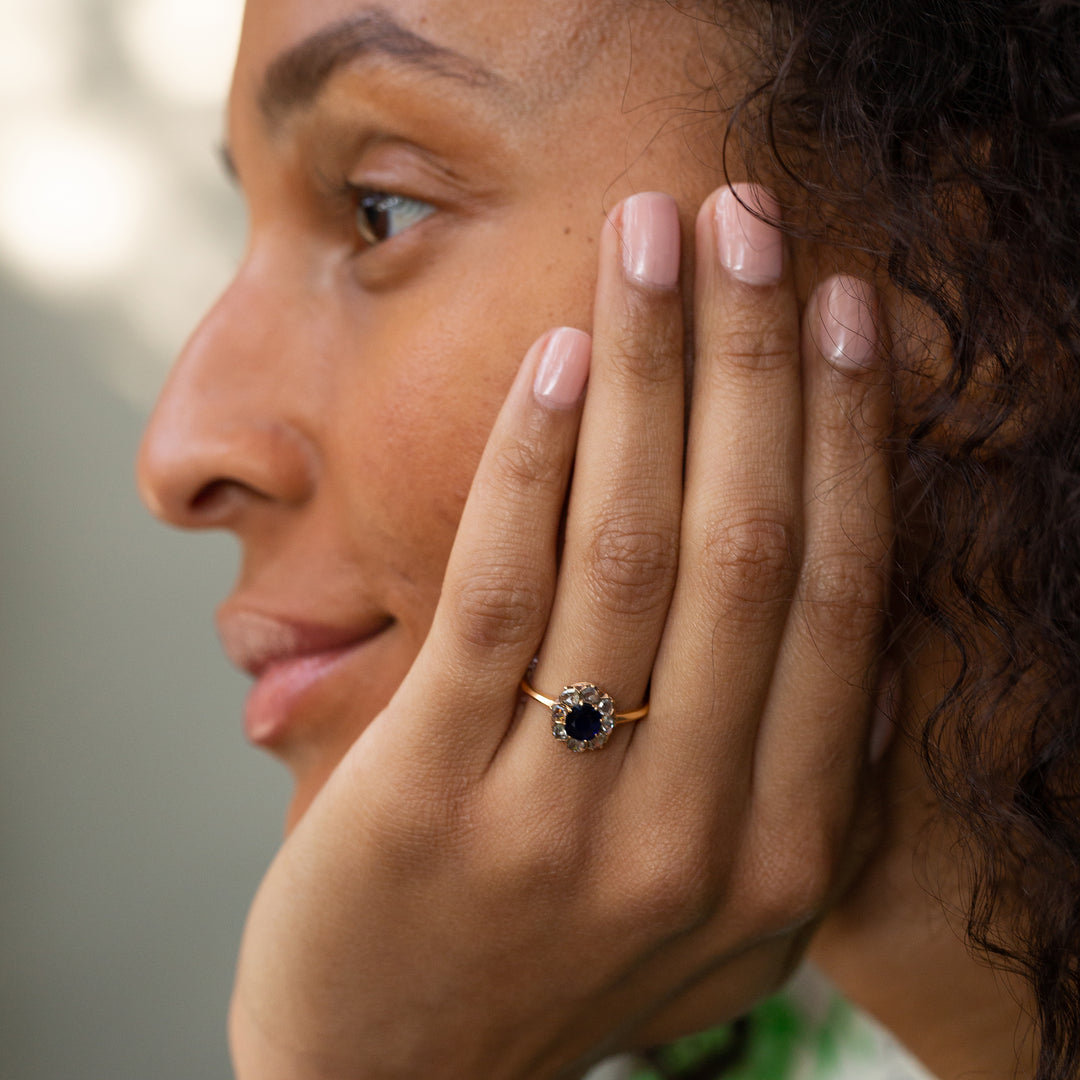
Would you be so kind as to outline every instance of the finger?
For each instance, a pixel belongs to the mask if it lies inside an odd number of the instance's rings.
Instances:
[[[591,338],[581,331],[565,328],[548,333],[531,348],[494,426],[466,502],[428,639],[390,708],[395,739],[416,736],[415,751],[485,764],[501,741],[517,704],[519,681],[541,639],[554,591],[557,536],[580,417],[580,405],[590,363]]]
[[[736,184],[706,201],[697,222],[696,355],[687,460],[679,578],[654,678],[651,726],[638,736],[655,772],[680,776],[685,797],[738,801],[748,784],[756,734],[795,584],[801,538],[802,409],[797,301],[782,238],[770,221],[780,216],[776,202],[759,187]]]
[[[684,387],[681,299],[677,287],[680,253],[680,229],[676,202],[666,195],[646,193],[625,200],[602,232],[590,386],[578,442],[561,565],[552,612],[532,683],[552,698],[567,684],[584,681],[601,685],[622,712],[636,709],[644,698],[675,580],[681,499]],[[532,731],[551,727],[540,705],[528,705],[523,716],[525,742],[548,758],[557,750],[559,768],[564,767],[563,747],[536,739]]]
[[[866,763],[877,664],[883,641],[893,534],[890,467],[883,448],[892,418],[889,374],[880,360],[875,295],[869,284],[850,277],[833,277],[819,286],[807,306],[803,338],[806,354],[805,546],[797,593],[779,657],[773,691],[759,737],[754,786],[772,822],[800,820],[828,844],[844,832],[859,789],[858,778]]]

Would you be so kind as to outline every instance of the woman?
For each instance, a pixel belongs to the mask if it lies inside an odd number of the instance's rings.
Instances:
[[[245,718],[250,739],[284,758],[297,779],[287,839],[252,905],[229,1021],[239,1077],[574,1077],[608,1053],[657,1045],[739,1015],[782,982],[805,952],[937,1075],[1073,1077],[1079,1060],[1077,995],[1076,580],[1077,197],[1067,182],[1080,128],[1077,9],[1071,2],[866,5],[773,0],[714,6],[646,0],[402,0],[390,10],[357,0],[250,0],[229,111],[229,160],[251,206],[251,244],[236,278],[186,348],[150,425],[139,466],[146,502],[172,524],[233,529],[244,546],[243,572],[218,621],[229,656],[257,679]]]

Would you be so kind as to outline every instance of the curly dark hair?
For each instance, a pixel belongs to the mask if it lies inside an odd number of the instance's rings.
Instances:
[[[912,618],[945,634],[959,657],[957,678],[915,737],[942,805],[963,827],[970,888],[969,941],[997,964],[1022,973],[1033,986],[1039,1036],[1037,1080],[1080,1077],[1080,0],[749,0],[763,64],[760,84],[733,114],[726,147],[748,154],[752,173],[785,180],[801,191],[816,220],[795,227],[820,239],[838,240],[828,221],[843,221],[843,239],[871,255],[895,284],[936,314],[952,345],[947,369],[903,384],[929,388],[906,412],[898,450],[905,465],[900,586]]]

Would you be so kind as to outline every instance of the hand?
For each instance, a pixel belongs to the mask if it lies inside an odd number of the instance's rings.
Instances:
[[[439,1078],[495,1080],[577,1075],[601,1054],[674,1036],[736,1015],[782,980],[800,956],[813,925],[857,867],[891,540],[889,468],[879,448],[890,421],[889,394],[874,338],[870,287],[846,277],[823,282],[807,306],[801,333],[791,268],[779,235],[722,192],[709,199],[697,219],[693,391],[684,463],[684,351],[674,203],[652,194],[624,203],[604,230],[593,340],[576,330],[550,333],[530,351],[493,430],[465,509],[430,637],[397,695],[353,747],[281,850],[256,896],[245,935],[230,1018],[235,1062],[241,1080]],[[571,754],[552,737],[543,706],[520,695],[519,680],[538,654],[532,685],[554,697],[567,682],[596,681],[627,712],[652,695],[649,718],[617,728],[603,751]],[[560,556],[560,522],[571,464],[574,478]],[[740,196],[771,208],[767,195],[744,185]]]

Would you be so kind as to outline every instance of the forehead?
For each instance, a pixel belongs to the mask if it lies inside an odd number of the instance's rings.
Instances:
[[[411,143],[454,151],[457,164],[491,168],[535,188],[546,161],[565,184],[594,178],[608,190],[615,179],[638,188],[711,182],[693,198],[710,189],[716,177],[716,118],[724,100],[736,100],[744,88],[744,51],[723,27],[694,15],[685,0],[399,0],[384,4],[365,0],[248,0],[241,48],[230,99],[227,140],[233,160],[246,162],[271,145],[301,169],[332,145],[344,145],[356,130],[382,130]],[[241,165],[248,180],[259,173]]]
[[[652,3],[628,5],[617,0],[394,0],[392,6],[353,0],[247,0],[238,77],[254,86],[274,61],[302,43],[325,33],[331,27],[348,21],[371,25],[395,24],[442,49],[458,53],[531,98],[557,97],[575,83],[612,39],[626,35],[632,10],[653,7]]]

